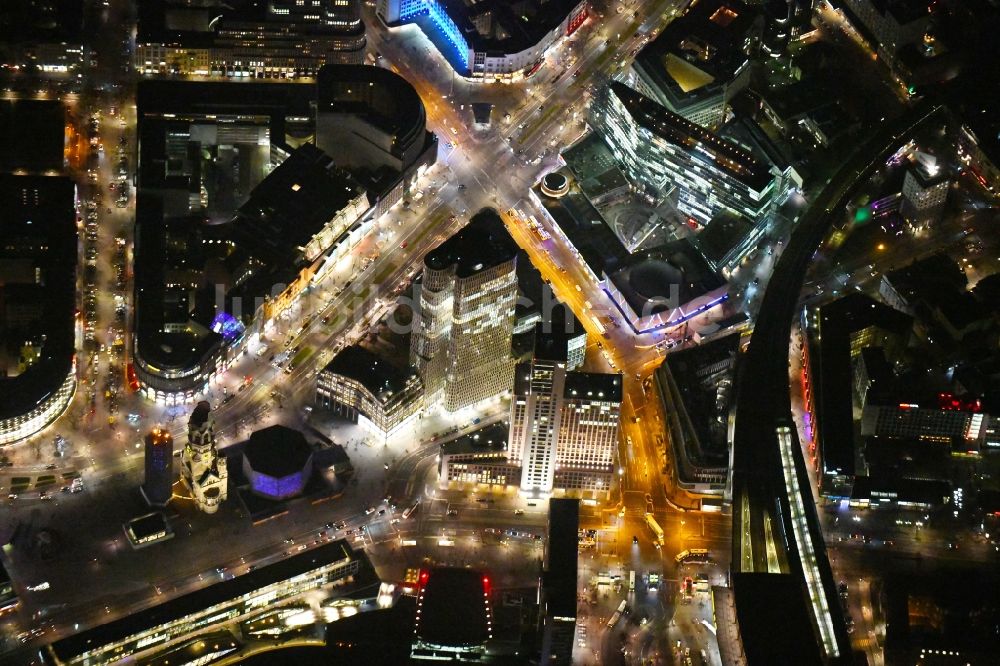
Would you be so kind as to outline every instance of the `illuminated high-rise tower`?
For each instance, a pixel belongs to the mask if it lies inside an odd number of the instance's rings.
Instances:
[[[511,389],[514,364],[511,355],[511,340],[514,324],[514,309],[517,297],[516,248],[496,210],[484,209],[475,216],[466,227],[425,256],[419,304],[419,315],[411,342],[411,362],[420,374],[429,401],[442,397],[445,410],[455,411]]]
[[[517,366],[512,401],[508,450],[511,462],[521,466],[521,491],[527,494],[547,494],[557,489],[575,492],[590,492],[601,495],[609,491],[613,476],[614,456],[618,439],[620,407],[622,399],[622,375],[567,371],[567,341],[565,337],[539,335],[536,330],[536,343],[532,361]]]

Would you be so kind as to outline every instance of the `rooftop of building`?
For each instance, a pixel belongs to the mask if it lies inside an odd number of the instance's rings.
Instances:
[[[418,596],[418,613],[415,630],[415,635],[418,639],[431,644],[449,646],[472,646],[484,643],[491,635],[488,600],[491,589],[488,575],[482,571],[453,567],[436,567],[421,571],[421,590]]]
[[[79,43],[83,40],[84,14],[84,0],[50,0],[41,2],[37,0],[4,0],[0,9],[0,43],[13,44],[26,42],[35,43]]]
[[[580,4],[580,0],[521,0],[517,3],[506,0],[481,0],[477,3],[464,0],[441,0],[448,14],[456,24],[472,50],[498,54],[517,53],[535,45],[565,19],[571,10]]]
[[[996,629],[1000,621],[1000,580],[995,569],[990,571],[976,565],[952,560],[949,566],[926,571],[898,568],[885,577],[880,601],[886,620],[885,650],[887,663],[914,662],[922,650],[958,652],[958,663],[989,664],[1000,650],[1000,641]],[[974,584],[956,584],[956,581],[974,581]],[[953,663],[941,659],[940,664]]]
[[[353,34],[364,31],[364,26],[321,21],[317,10],[314,15],[316,19],[306,20],[292,12],[283,13],[269,11],[269,3],[262,0],[205,0],[193,3],[188,0],[145,0],[138,4],[137,43],[180,43],[187,47],[210,46],[221,31],[236,29],[247,24],[274,26],[276,31],[284,36],[314,34]],[[285,26],[294,26],[292,34],[287,31]]]
[[[930,13],[928,0],[871,0],[872,4],[880,13],[893,17],[897,23],[903,25],[918,20],[927,19]]]
[[[278,583],[312,570],[341,561],[361,560],[361,568],[350,586],[355,590],[377,585],[379,581],[364,551],[356,551],[343,539],[300,552],[254,570],[173,599],[57,641],[52,646],[53,651],[63,662],[91,650],[172,622],[222,603],[226,603],[267,586]]]
[[[615,95],[638,125],[665,141],[689,151],[697,150],[717,168],[733,178],[758,191],[763,190],[771,180],[767,165],[759,161],[747,150],[727,139],[670,111],[656,102],[633,90],[621,82],[613,81],[608,86],[608,94]]]
[[[273,144],[284,145],[288,134],[312,116],[310,102],[315,96],[315,86],[306,84],[259,84],[148,80],[138,85],[140,171],[136,213],[136,345],[141,361],[162,369],[190,369],[204,364],[225,340],[211,329],[218,314],[214,284],[232,285],[222,310],[244,319],[254,314],[256,298],[271,295],[272,285],[292,283],[302,258],[299,249],[309,241],[305,233],[314,233],[333,217],[329,210],[347,197],[343,185],[352,185],[314,146],[303,147],[265,177],[268,145],[261,146],[255,132],[234,137],[234,144],[242,140],[240,155],[246,155],[238,183],[218,194],[210,188],[212,209],[182,217],[171,216],[170,207],[185,190],[189,197],[201,190],[206,180],[203,138],[211,144],[216,134],[207,128],[219,122],[232,127],[256,127]],[[190,133],[190,141],[179,150],[176,137]],[[233,311],[234,297],[243,297],[241,312]],[[254,268],[249,278],[238,274],[249,264]]]
[[[703,295],[723,287],[726,283],[709,265],[688,239],[680,239],[651,249],[634,254],[609,276],[611,280],[624,297],[634,312],[648,315],[673,310]]]
[[[265,79],[252,81],[188,80],[177,80],[158,78],[146,78],[137,83],[136,104],[140,118],[145,122],[156,118],[171,119],[170,113],[180,118],[186,117],[263,115],[309,117],[311,105],[316,99],[317,91],[315,83]]]
[[[975,293],[968,290],[968,280],[959,263],[944,253],[938,253],[886,274],[886,281],[912,305],[916,307],[918,315],[926,318],[927,312],[921,311],[923,305],[939,312],[941,316],[959,331],[977,322],[991,318],[992,311],[988,304],[980,300]]]
[[[153,512],[142,516],[138,517],[131,520],[127,523],[129,531],[139,540],[156,535],[169,529],[169,525],[165,516],[159,512]]]
[[[188,368],[223,343],[222,336],[208,329],[214,310],[214,291],[206,299],[198,297],[204,294],[201,289],[189,290],[184,286],[169,288],[167,275],[197,277],[198,287],[202,284],[200,269],[204,262],[200,232],[203,223],[192,218],[166,220],[163,215],[163,199],[158,195],[141,190],[137,193],[135,242],[134,281],[136,292],[134,327],[134,344],[144,361],[163,369]],[[196,305],[199,301],[212,303],[213,311],[203,315]],[[193,317],[200,319],[202,323],[190,323]],[[167,328],[170,323],[185,326]]]
[[[623,395],[622,375],[617,373],[594,373],[575,370],[566,372],[563,389],[563,397],[568,400],[582,400],[621,403]],[[532,361],[518,363],[515,369],[513,394],[523,396],[531,393],[531,381]],[[564,361],[566,356],[563,344],[557,341],[552,345],[543,349],[543,355],[534,358],[545,361]]]
[[[322,372],[332,373],[352,379],[358,382],[377,399],[385,403],[394,395],[403,390],[415,375],[411,370],[403,371],[368,349],[357,345],[348,345],[334,356]]]
[[[747,664],[795,664],[799,666],[820,666],[819,643],[810,620],[810,613],[804,597],[805,591],[800,579],[792,574],[736,573],[732,576],[733,591],[752,602],[736,605],[739,630]],[[780,625],[781,631],[773,630]]]
[[[401,136],[424,131],[426,122],[424,105],[416,90],[406,79],[385,68],[367,66],[330,64],[323,67],[317,76],[317,112],[355,114],[393,136]]]
[[[147,445],[156,447],[163,446],[172,446],[173,438],[169,430],[168,430],[157,427],[148,432],[145,437],[145,441]]]
[[[599,278],[606,272],[610,272],[629,256],[627,249],[599,212],[580,191],[572,186],[568,194],[558,199],[547,197],[541,190],[540,186],[536,185],[534,190],[549,214],[561,231],[568,239],[595,276]]]
[[[754,226],[749,220],[731,211],[724,210],[713,217],[706,226],[696,237],[694,241],[706,259],[716,265],[753,230]]]
[[[390,608],[343,616],[326,627],[326,647],[295,648],[295,653],[283,658],[267,660],[258,655],[244,662],[245,666],[283,666],[288,663],[297,666],[330,666],[339,662],[349,662],[356,658],[363,659],[365,666],[400,666],[409,662],[416,606],[416,597],[402,594]],[[298,651],[308,649],[320,654],[315,660],[303,660]]]
[[[0,418],[5,419],[27,413],[53,394],[65,381],[72,367],[75,350],[77,236],[74,182],[63,176],[0,175],[0,251],[0,317]],[[40,344],[39,357],[19,373],[17,364],[7,364],[5,356],[17,360],[26,339]],[[21,312],[16,319],[9,316],[15,309]]]
[[[441,455],[481,452],[501,452],[506,450],[509,437],[509,421],[498,421],[484,426],[441,444]]]
[[[767,105],[769,109],[783,122],[790,123],[797,119],[814,113],[822,109],[837,105],[837,98],[823,81],[817,78],[798,81],[792,84],[762,91],[755,92]]]
[[[870,326],[875,326],[892,333],[905,337],[909,334],[913,321],[910,316],[881,303],[862,293],[852,293],[824,305],[820,309],[820,316],[824,338],[827,334],[842,335],[861,330]]]
[[[515,336],[512,342],[512,353],[515,358],[524,358],[532,355],[545,357],[555,353],[563,360],[567,360],[568,346],[570,342],[588,334],[573,314],[570,308],[556,299],[549,285],[544,284],[536,269],[532,266],[526,253],[519,252],[517,268],[521,290],[515,308],[516,321],[527,321],[532,326]],[[529,264],[531,270],[537,277],[537,284],[540,288],[536,292],[533,284],[527,284],[520,279],[523,264]],[[539,351],[539,345],[552,345],[551,352]],[[519,324],[515,324],[516,331]]]
[[[243,446],[243,454],[247,462],[255,472],[276,478],[280,478],[300,472],[306,467],[313,455],[313,450],[301,431],[282,425],[274,425],[253,432]]]
[[[384,105],[402,110],[411,105],[421,113],[409,118],[432,141],[433,134],[423,130],[422,104],[410,84],[388,70],[363,66],[324,66],[316,83],[143,80],[137,87],[139,166],[136,218],[136,346],[138,361],[160,369],[191,370],[175,382],[186,391],[195,370],[210,363],[222,345],[239,336],[240,330],[225,339],[214,331],[221,315],[246,327],[257,312],[256,303],[273,295],[273,286],[292,284],[304,266],[318,257],[302,251],[312,237],[348,202],[363,194],[366,186],[334,165],[337,158],[309,143],[291,148],[315,135],[316,100],[325,99],[336,85],[366,84],[377,88],[375,115]],[[387,178],[366,181],[370,204],[385,194],[396,180]],[[208,205],[189,213],[187,202],[208,191]],[[225,302],[220,309],[215,285],[226,285]],[[291,155],[272,170],[268,169],[273,159],[284,153]]]
[[[622,402],[623,392],[622,374],[614,373],[599,373],[572,371],[566,373],[563,396],[567,399],[576,400],[584,399],[618,403]]]
[[[165,177],[165,134],[168,130],[177,133],[187,131],[193,123],[210,127],[222,123],[231,126],[264,125],[269,143],[287,148],[286,138],[290,136],[303,139],[313,134],[313,106],[317,93],[316,85],[309,83],[292,83],[276,80],[235,81],[144,79],[137,86],[136,103],[139,120],[140,156],[141,167],[139,183],[145,187],[165,185],[161,182]],[[192,137],[192,141],[200,143],[200,136],[215,138],[210,133]]]
[[[533,331],[534,342],[533,347],[533,358],[563,362],[568,360],[569,344],[571,340],[587,334],[584,328],[566,306],[560,303],[550,312],[549,316],[535,324]]]
[[[592,132],[561,154],[574,177],[580,190],[593,200],[609,192],[629,187],[628,179],[620,169],[612,151],[598,133]]]
[[[458,278],[468,278],[480,272],[514,260],[517,252],[517,246],[511,238],[496,210],[489,208],[484,208],[473,216],[466,226],[427,254],[424,260],[425,268],[433,270],[444,270],[452,268]]]
[[[579,520],[579,499],[553,498],[549,500],[548,525],[543,576],[547,615],[574,618],[577,613],[577,576],[579,544],[578,540]]]
[[[555,336],[540,334],[538,330],[539,326],[537,324],[534,331],[534,337],[533,358],[541,360],[560,362],[565,362],[568,358],[568,338],[564,335],[559,335]]]
[[[17,99],[0,99],[0,144],[4,147],[0,154],[0,172],[23,171],[37,173],[55,171],[62,172],[64,160],[65,128],[65,110],[61,101],[51,100]]]
[[[897,291],[906,297],[932,298],[938,294],[949,298],[955,290],[964,291],[968,283],[965,275],[958,263],[944,253],[936,253],[930,256],[888,273],[886,277]]]
[[[907,170],[908,174],[912,176],[921,188],[929,188],[942,183],[950,182],[951,176],[947,168],[942,168],[935,164],[929,164],[917,162],[912,164]]]
[[[786,146],[772,139],[753,118],[740,115],[723,125],[717,132],[718,136],[743,148],[759,162],[766,166],[784,170],[792,164],[793,160]]]
[[[336,167],[332,158],[312,144],[307,143],[296,149],[257,185],[229,223],[228,228],[221,228],[237,246],[268,266],[283,264],[294,266],[303,259],[302,250],[319,231],[353,200],[363,194],[361,186],[345,171]]]
[[[1000,312],[1000,272],[979,279],[976,283],[973,292],[978,300],[986,307],[995,312]]]
[[[860,352],[860,361],[864,366],[865,371],[870,382],[885,382],[890,380],[892,376],[892,367],[886,357],[884,348],[879,347],[863,347]]]
[[[819,370],[815,378],[817,417],[824,469],[853,476],[855,468],[855,439],[852,403],[853,370],[851,362],[851,334],[873,325],[898,336],[905,341],[913,325],[912,317],[880,303],[863,293],[855,292],[822,306],[819,311],[820,337],[818,351],[818,364],[813,363],[813,369]]]
[[[656,372],[665,383],[667,372],[677,390],[684,414],[680,421],[682,425],[687,456],[697,464],[715,466],[728,464],[728,416],[733,396],[730,390],[735,376],[735,364],[741,336],[737,334],[730,334],[702,344],[667,355],[664,362]]]
[[[870,498],[873,490],[897,492],[899,501],[920,501],[927,498],[927,488],[932,489],[937,496],[931,496],[933,505],[941,502],[941,486],[904,483],[914,479],[925,481],[947,481],[952,473],[950,464],[951,448],[950,444],[924,440],[883,437],[868,437],[864,445],[864,455],[868,476],[855,478],[852,496],[858,498]],[[948,494],[950,485],[945,482],[943,494]]]
[[[648,79],[676,99],[697,97],[707,92],[716,91],[728,84],[748,59],[744,50],[754,31],[759,31],[758,12],[739,0],[702,0],[691,4],[686,12],[676,19],[668,23],[659,36],[643,48],[636,57],[634,66]]]

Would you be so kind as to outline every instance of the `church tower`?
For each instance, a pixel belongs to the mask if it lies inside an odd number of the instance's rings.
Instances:
[[[182,453],[182,476],[200,510],[206,513],[215,513],[220,503],[226,499],[228,477],[226,459],[218,455],[215,439],[214,422],[210,414],[211,408],[206,400],[197,404],[189,419],[188,426],[188,441]]]

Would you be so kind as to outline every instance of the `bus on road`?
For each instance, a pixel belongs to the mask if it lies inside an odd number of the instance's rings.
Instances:
[[[612,615],[609,619],[607,625],[608,629],[613,629],[615,625],[621,617],[625,610],[626,606],[626,602],[622,601],[618,608]]]
[[[665,544],[664,533],[651,513],[646,513],[645,516],[646,524],[654,534],[655,538],[654,542],[657,548],[661,547]]]
[[[402,515],[402,519],[405,520],[407,519],[416,511],[420,504],[420,500],[417,500],[414,504],[405,510]]]
[[[682,551],[674,558],[677,563],[709,563],[711,562],[709,550],[703,549],[691,549]]]

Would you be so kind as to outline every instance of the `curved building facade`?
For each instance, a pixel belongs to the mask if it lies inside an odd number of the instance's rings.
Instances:
[[[392,434],[422,407],[423,388],[419,378],[415,372],[405,373],[394,368],[364,348],[350,345],[336,355],[317,377],[317,404],[353,421],[364,423],[383,435]]]
[[[316,144],[336,159],[339,167],[351,170],[375,170],[385,165],[399,172],[405,172],[418,163],[430,149],[436,154],[437,140],[426,129],[426,112],[417,92],[407,80],[388,70],[378,67],[339,65],[323,67],[318,78],[316,122]]]
[[[4,409],[4,417],[0,419],[0,445],[15,442],[36,434],[54,421],[66,410],[75,394],[77,383],[75,362],[71,362],[68,374],[54,392],[43,386],[43,395],[23,396],[35,400],[34,405],[25,411],[15,406],[9,409]],[[11,390],[16,391],[20,388],[15,381],[11,380]],[[0,397],[4,394],[0,389]]]
[[[573,34],[588,18],[588,0],[529,0],[517,3],[515,7],[505,0],[485,0],[475,3],[465,3],[452,0],[378,0],[375,13],[389,26],[413,23],[419,27],[461,76],[490,81],[516,81],[535,73],[543,61],[546,53],[562,38]]]
[[[60,416],[68,406],[76,391],[76,282],[77,240],[74,184],[67,177],[2,174],[0,179],[0,236],[4,241],[0,246],[0,445],[18,441],[36,434]],[[61,119],[55,127],[58,136],[62,132]]]

